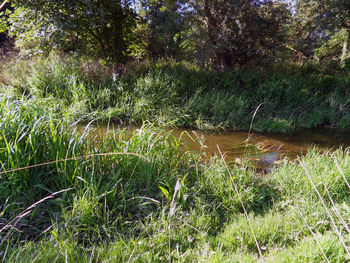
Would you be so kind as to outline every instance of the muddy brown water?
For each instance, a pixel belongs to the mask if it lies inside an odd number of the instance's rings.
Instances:
[[[350,132],[342,132],[332,129],[301,129],[297,130],[292,134],[275,134],[251,133],[248,137],[248,132],[240,131],[210,132],[187,129],[165,129],[165,131],[171,131],[174,136],[178,137],[182,136],[183,140],[190,150],[208,154],[207,156],[219,155],[218,146],[225,155],[227,161],[231,161],[238,162],[244,158],[252,160],[262,166],[272,164],[281,159],[287,157],[294,160],[297,156],[306,154],[308,150],[314,147],[322,151],[332,151],[341,147],[344,149],[350,146]],[[98,128],[92,126],[90,130],[94,130],[93,134],[105,134],[114,130],[123,129],[130,135],[140,127],[102,126]]]

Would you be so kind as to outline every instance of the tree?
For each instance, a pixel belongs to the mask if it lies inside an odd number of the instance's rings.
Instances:
[[[348,45],[350,38],[350,1],[346,0],[296,0],[295,5],[295,13],[291,35],[294,42],[294,47],[302,52],[306,57],[311,58],[314,54],[315,50],[323,49],[325,52],[325,46],[330,46],[334,47],[338,46],[335,41],[342,41],[341,46],[343,47],[338,49],[338,60],[345,60],[348,56]]]
[[[163,57],[167,58],[171,57],[173,58],[180,57],[181,43],[180,34],[184,29],[184,18],[181,14],[181,6],[178,0],[140,0],[138,14],[140,19],[138,26],[143,28],[142,29],[143,38],[147,41],[147,46],[146,48],[149,55],[153,58],[159,58]]]
[[[235,65],[243,65],[249,62],[273,57],[273,53],[283,47],[284,40],[286,35],[283,26],[289,12],[286,5],[278,1],[267,0],[263,1],[251,0],[190,0],[184,1],[193,11],[193,15],[197,20],[206,30],[206,36],[207,40],[210,44],[210,48],[207,53],[208,56],[213,58],[218,66],[224,70]]]
[[[102,56],[113,61],[123,61],[127,55],[127,47],[133,40],[132,30],[135,26],[135,14],[128,1],[116,0],[74,0],[76,1],[64,0],[59,1],[53,0],[14,0],[16,8],[11,20],[12,26],[12,32],[19,37],[23,36],[28,39],[28,32],[30,32],[30,37],[49,40],[47,44],[62,46],[67,49],[86,49],[87,52]]]

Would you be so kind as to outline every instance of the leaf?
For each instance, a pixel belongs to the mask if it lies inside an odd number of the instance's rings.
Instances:
[[[159,188],[168,200],[171,201],[171,196],[168,190],[163,187],[159,186]]]
[[[58,238],[58,233],[54,230],[52,230],[51,233],[55,238]]]

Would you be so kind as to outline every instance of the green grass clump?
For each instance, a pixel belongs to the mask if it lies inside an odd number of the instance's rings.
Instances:
[[[350,238],[349,224],[350,220],[349,189],[346,182],[350,180],[349,151],[340,149],[333,153],[322,153],[312,150],[298,161],[285,161],[264,177],[257,177],[253,169],[235,165],[227,166],[218,156],[204,162],[199,154],[190,152],[181,140],[171,134],[151,125],[144,125],[130,136],[123,130],[111,130],[105,135],[100,134],[93,138],[90,124],[82,129],[70,114],[63,115],[50,105],[52,98],[16,98],[2,95],[0,102],[0,260],[7,262],[173,262],[258,262],[260,249],[265,262],[327,262],[324,253],[331,263],[350,260],[341,240],[348,246]],[[61,190],[67,190],[47,199],[43,199]],[[34,202],[41,202],[26,211]],[[323,249],[318,248],[316,239]],[[315,185],[320,195],[314,189]]]
[[[18,96],[27,95],[34,99],[52,99],[51,107],[57,112],[70,116],[76,119],[114,121],[125,123],[140,123],[148,121],[165,126],[173,125],[185,127],[194,127],[202,129],[224,128],[249,129],[252,117],[258,105],[262,104],[255,117],[252,130],[274,132],[290,132],[299,127],[309,128],[329,126],[347,130],[350,126],[349,75],[330,75],[314,70],[298,69],[260,72],[252,70],[242,70],[234,72],[217,73],[201,69],[194,65],[182,63],[160,61],[151,66],[130,67],[125,74],[114,74],[106,67],[97,62],[87,62],[80,58],[65,58],[53,55],[45,59],[42,58],[25,62],[14,62],[4,74],[8,82],[2,84],[2,90],[10,90]]]
[[[328,198],[327,189],[334,200],[341,200],[345,201],[349,200],[348,187],[345,180],[343,179],[341,170],[337,168],[336,162],[346,170],[350,170],[349,159],[349,150],[347,149],[344,151],[339,151],[332,154],[326,154],[322,155],[315,151],[309,152],[302,160],[302,162],[305,166],[318,190],[323,198]],[[284,190],[284,199],[291,199],[300,196],[307,196],[307,200],[312,200],[317,201],[318,197],[310,181],[306,175],[304,170],[298,163],[298,161],[294,161],[282,166],[277,172],[273,172],[271,175],[278,183],[280,188]],[[334,159],[330,158],[331,155]]]

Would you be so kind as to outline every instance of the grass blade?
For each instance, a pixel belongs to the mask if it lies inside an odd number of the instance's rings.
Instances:
[[[308,223],[307,222],[307,221],[301,212],[299,210],[299,213],[306,225],[313,237],[320,249],[323,255],[328,263],[330,262],[327,257],[324,251],[317,238],[315,234],[312,230]]]
[[[336,225],[334,220],[327,207],[322,197],[312,179],[307,169],[298,156],[298,160],[300,164],[304,170],[307,176],[310,181],[312,186],[316,192],[318,196],[328,215],[337,234],[345,250],[349,257],[350,257],[350,253],[341,234]]]
[[[252,234],[254,238],[256,245],[258,249],[261,261],[264,262],[264,260],[261,249],[258,242],[255,234],[250,222],[247,211],[244,205],[241,197],[238,191],[238,189],[235,183],[234,182],[232,175],[229,169],[219,146],[217,144],[217,147],[221,156],[221,158],[230,177],[232,185],[234,188],[236,194],[239,199],[249,226]]]

